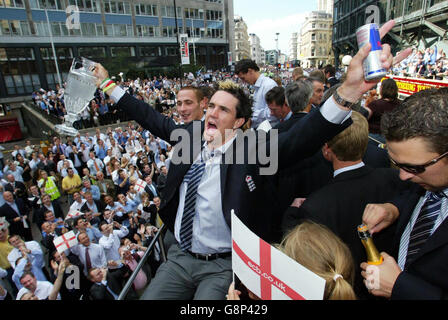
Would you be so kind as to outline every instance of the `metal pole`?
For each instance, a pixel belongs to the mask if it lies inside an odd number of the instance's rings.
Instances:
[[[50,40],[52,48],[53,54],[54,59],[57,73],[58,81],[59,81],[59,85],[62,89],[62,83],[58,65],[56,53],[55,49],[54,44],[51,27],[49,20],[47,9],[45,9],[45,11],[48,27],[50,35]]]
[[[191,17],[190,21],[191,19],[191,28],[193,36],[192,39],[193,44],[193,48],[194,62],[196,66],[197,63],[196,59],[196,55],[195,42],[196,42],[195,33],[194,29],[196,29],[193,26],[193,20]]]
[[[176,0],[173,0],[175,17],[175,22],[177,39],[177,43],[179,59],[179,72],[181,84],[181,88],[182,86],[183,73],[182,70],[182,61],[179,36],[179,31],[177,17],[177,11]]]
[[[153,238],[147,249],[145,253],[139,262],[137,266],[123,288],[118,297],[117,300],[124,300],[131,286],[137,275],[143,266],[147,261],[147,260],[154,249],[156,243],[166,227],[163,224],[162,226],[157,233]]]

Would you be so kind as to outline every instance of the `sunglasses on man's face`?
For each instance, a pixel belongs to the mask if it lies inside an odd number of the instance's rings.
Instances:
[[[424,172],[425,172],[426,168],[436,163],[448,155],[448,151],[436,158],[424,164],[420,165],[414,165],[397,163],[396,161],[389,157],[391,162],[397,167],[409,173],[414,174],[420,174]]]

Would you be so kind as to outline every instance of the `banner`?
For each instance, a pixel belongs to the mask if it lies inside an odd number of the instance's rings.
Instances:
[[[324,295],[325,285],[325,280],[304,267],[257,236],[246,227],[232,211],[232,265],[233,271],[248,289],[263,300],[322,300]]]
[[[190,64],[190,57],[188,41],[188,35],[186,34],[180,34],[180,45],[181,55],[182,65],[186,65]]]
[[[228,52],[228,65],[231,66],[233,65],[233,61],[232,52]]]
[[[439,80],[433,80],[417,78],[413,78],[390,76],[386,76],[383,80],[387,78],[391,78],[395,80],[399,90],[399,93],[405,96],[409,96],[414,94],[420,91],[432,88],[437,88],[448,87],[448,82]]]

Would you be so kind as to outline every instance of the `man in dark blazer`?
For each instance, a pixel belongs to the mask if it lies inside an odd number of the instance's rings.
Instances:
[[[335,176],[327,185],[314,192],[305,200],[301,206],[291,206],[286,212],[283,223],[285,233],[292,229],[306,219],[325,225],[344,241],[351,251],[355,264],[355,281],[354,290],[359,299],[370,298],[362,280],[360,265],[366,259],[366,253],[357,233],[357,226],[361,224],[364,208],[369,203],[383,202],[391,199],[401,191],[407,185],[398,178],[398,170],[389,168],[373,168],[364,164],[362,158],[367,148],[368,140],[368,121],[359,113],[353,111],[352,116],[353,124],[326,144],[323,149],[325,158],[332,164]],[[374,239],[375,244],[379,250],[390,250],[394,229],[389,227],[385,232]]]
[[[9,173],[6,177],[8,181],[9,182],[4,185],[4,190],[13,193],[13,194],[16,199],[19,198],[26,202],[27,199],[27,195],[26,188],[25,184],[19,181],[16,181],[13,175]]]
[[[42,203],[39,209],[35,212],[36,214],[33,218],[33,222],[37,224],[40,230],[42,225],[42,224],[45,220],[45,213],[48,211],[52,211],[55,217],[58,218],[64,219],[64,214],[62,209],[57,199],[52,201],[50,196],[46,194],[44,194],[41,199]]]
[[[90,287],[90,296],[91,300],[117,300],[118,296],[123,288],[122,282],[125,277],[130,275],[125,273],[128,271],[124,268],[121,268],[114,272],[109,272],[107,268],[93,268],[89,270],[88,277],[94,284]]]
[[[391,202],[380,204],[370,204],[366,207],[363,218],[371,233],[380,235],[385,227],[396,221],[397,225],[393,244],[395,249],[387,253],[383,252],[384,261],[380,266],[370,267],[364,262],[361,266],[365,277],[373,295],[396,299],[414,300],[419,299],[448,299],[448,218],[448,137],[446,121],[448,117],[448,88],[422,91],[408,98],[398,107],[383,117],[381,127],[387,143],[389,155],[392,163],[400,168],[400,179],[413,182],[413,187]],[[395,250],[399,255],[392,255]]]
[[[240,219],[257,234],[267,241],[279,240],[281,222],[276,214],[277,204],[274,180],[276,174],[268,175],[269,167],[260,158],[256,158],[255,164],[248,164],[248,157],[263,149],[278,152],[278,168],[287,167],[304,158],[313,154],[329,139],[344,129],[351,121],[340,124],[350,116],[346,105],[359,99],[365,91],[375,84],[363,82],[362,62],[368,54],[368,49],[363,49],[353,61],[350,76],[338,93],[341,99],[331,100],[319,110],[314,111],[287,132],[278,136],[278,141],[267,139],[265,143],[253,144],[246,139],[241,143],[236,143],[235,130],[242,127],[251,116],[251,102],[242,89],[230,81],[222,83],[210,101],[204,122],[193,122],[182,131],[175,132],[181,141],[173,141],[170,136],[177,127],[169,118],[165,118],[147,105],[125,93],[120,87],[111,87],[107,92],[128,115],[155,135],[175,146],[178,163],[173,159],[170,165],[163,202],[159,214],[170,230],[174,231],[179,244],[171,246],[168,255],[168,261],[160,266],[158,272],[143,296],[144,299],[223,299],[232,278],[231,263],[231,243],[230,226],[231,210],[235,210]],[[209,212],[213,217],[213,231],[201,228],[182,229],[184,213],[190,216],[184,220],[191,223],[192,208],[196,221],[208,218],[202,214]],[[195,186],[197,199],[187,203],[188,207],[182,210],[188,197],[187,188],[191,180]],[[95,70],[99,86],[108,76],[107,71],[98,63]],[[196,180],[202,176],[196,174],[205,164],[201,159],[210,164],[204,180]],[[384,53],[387,57],[383,67],[389,68],[393,58],[387,51],[387,44]],[[242,148],[230,158],[226,162],[225,151]],[[201,282],[182,283],[181,279],[192,278],[201,277]],[[246,164],[236,164],[237,155],[243,155]],[[388,23],[382,30],[387,32],[393,25]],[[182,156],[187,158],[185,162],[179,161]],[[254,134],[259,138],[260,132]],[[314,134],[317,129],[320,135]],[[211,163],[220,164],[215,167]],[[201,141],[201,135],[206,142]]]
[[[3,196],[5,201],[4,205],[0,207],[0,217],[5,217],[9,224],[9,234],[15,234],[19,235],[27,241],[31,241],[33,240],[30,223],[28,217],[29,212],[24,203],[20,198],[14,199],[13,194],[9,191],[4,191]]]

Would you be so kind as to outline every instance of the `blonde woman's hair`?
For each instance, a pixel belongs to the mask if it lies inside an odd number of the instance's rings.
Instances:
[[[300,264],[316,274],[326,280],[324,300],[357,300],[353,288],[355,267],[352,256],[350,251],[346,244],[328,228],[322,225],[309,221],[305,221],[289,232],[277,248]]]

